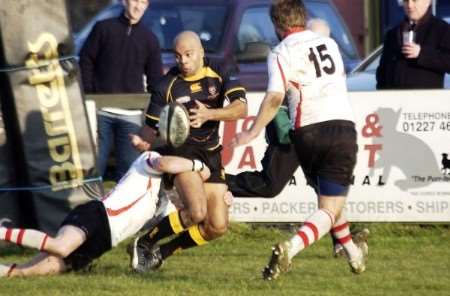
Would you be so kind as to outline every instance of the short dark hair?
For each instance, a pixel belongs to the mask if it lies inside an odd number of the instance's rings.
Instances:
[[[271,19],[274,25],[279,29],[286,32],[289,28],[296,27],[306,27],[306,20],[307,16],[305,7],[303,1],[299,0],[274,0],[271,5],[270,12]]]

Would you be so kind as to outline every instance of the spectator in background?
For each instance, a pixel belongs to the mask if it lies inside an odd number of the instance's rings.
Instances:
[[[431,10],[431,0],[403,0],[403,8],[407,17],[399,25],[388,31],[385,37],[383,50],[376,76],[377,80],[377,89],[418,89],[443,88],[445,72],[450,73],[450,25],[432,15]]]
[[[150,92],[162,76],[162,67],[160,47],[156,36],[140,22],[143,15],[149,4],[149,0],[123,0],[125,9],[123,14],[117,18],[113,18],[98,22],[94,27],[80,53],[80,63],[83,87],[86,93],[137,93]],[[139,154],[129,142],[128,135],[138,133],[142,125],[142,110],[127,110],[118,108],[104,107],[97,113],[98,125],[98,163],[99,173],[104,177],[106,172],[107,162],[113,142],[117,164],[114,178],[117,182],[127,170]]]

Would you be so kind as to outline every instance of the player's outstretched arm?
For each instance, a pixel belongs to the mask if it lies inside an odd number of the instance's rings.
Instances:
[[[161,156],[151,160],[151,164],[154,169],[163,172],[173,174],[177,174],[185,172],[194,171],[199,172],[203,180],[209,179],[210,174],[210,170],[202,161],[198,160],[192,160],[181,157],[175,156]]]
[[[259,135],[259,134],[265,127],[274,117],[280,106],[282,102],[284,97],[284,93],[274,92],[270,91],[266,93],[255,120],[251,127],[248,131],[244,131],[238,134],[232,139],[231,144],[234,147],[241,146],[249,143],[255,138]]]

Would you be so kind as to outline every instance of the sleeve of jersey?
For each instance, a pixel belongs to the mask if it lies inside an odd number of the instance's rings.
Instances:
[[[247,103],[246,96],[246,92],[245,88],[241,85],[240,81],[237,75],[229,74],[231,75],[225,75],[224,80],[224,87],[225,93],[224,91],[225,96],[229,101],[230,103],[236,100],[239,100],[243,102],[243,103]]]
[[[157,129],[158,126],[160,113],[163,107],[167,104],[165,98],[162,94],[162,92],[157,90],[158,91],[153,91],[151,94],[150,102],[147,109],[145,116],[145,124],[155,129]]]
[[[272,52],[268,55],[267,63],[268,65],[268,83],[267,92],[276,92],[285,93],[286,88],[288,79],[287,74],[288,76],[288,69],[287,64],[280,54]]]

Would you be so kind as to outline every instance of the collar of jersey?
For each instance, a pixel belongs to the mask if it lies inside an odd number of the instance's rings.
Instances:
[[[185,77],[180,74],[179,77],[186,81],[197,81],[202,79],[206,77],[219,78],[221,81],[221,77],[213,70],[209,67],[207,66],[205,66],[203,67],[193,75],[188,77]]]
[[[305,29],[304,27],[298,26],[299,27],[295,27],[289,28],[285,33],[284,31],[283,38],[284,39],[290,35],[296,33],[304,31]]]

